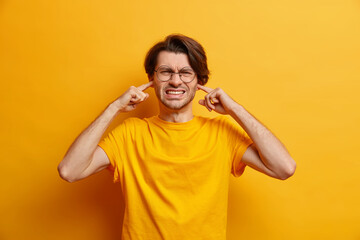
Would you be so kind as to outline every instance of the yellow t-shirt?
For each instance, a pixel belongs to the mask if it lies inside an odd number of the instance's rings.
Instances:
[[[162,120],[157,116],[149,118],[129,118],[119,125],[103,139],[98,144],[106,153],[111,163],[108,169],[114,171],[114,182],[120,181],[125,203],[125,208],[122,232],[122,240],[158,240],[162,239],[171,240],[226,240],[228,189],[230,173],[237,177],[242,174],[246,165],[241,162],[241,158],[252,141],[241,127],[233,123],[226,116],[220,116],[212,119],[196,116],[188,122],[182,123],[173,123]]]

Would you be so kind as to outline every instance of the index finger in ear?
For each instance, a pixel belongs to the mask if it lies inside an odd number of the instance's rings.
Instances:
[[[141,91],[144,91],[145,90],[153,85],[153,81],[151,81],[147,83],[139,86],[140,87],[136,87]]]
[[[203,86],[199,84],[197,84],[197,88],[206,92],[209,93],[212,91],[213,91],[213,89],[208,87]]]

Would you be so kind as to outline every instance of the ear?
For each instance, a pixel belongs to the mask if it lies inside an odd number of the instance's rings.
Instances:
[[[197,76],[196,78],[197,80],[197,84],[199,85],[203,85],[201,86],[205,85],[203,81],[203,79],[202,79]]]
[[[203,86],[202,81],[200,81],[197,79],[197,91],[200,90],[201,90],[198,86],[201,85],[199,86]]]
[[[151,75],[148,75],[148,79],[149,81],[153,81],[154,79],[154,75],[150,76]]]

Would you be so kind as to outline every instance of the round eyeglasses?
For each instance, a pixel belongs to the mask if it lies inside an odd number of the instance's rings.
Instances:
[[[196,75],[194,71],[190,69],[186,68],[182,69],[178,72],[174,72],[168,67],[160,67],[156,70],[155,71],[157,76],[159,80],[164,82],[168,81],[172,78],[174,74],[179,74],[180,79],[185,83],[189,83],[194,80],[194,79]]]

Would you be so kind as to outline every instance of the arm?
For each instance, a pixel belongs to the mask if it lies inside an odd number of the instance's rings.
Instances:
[[[246,151],[243,156],[242,161],[253,168],[270,176],[284,180],[288,178],[294,174],[296,168],[296,164],[285,147],[275,135],[263,125],[243,107],[236,103],[231,110],[230,114],[248,134],[254,143]]]
[[[90,124],[76,139],[69,148],[63,159],[58,166],[60,177],[69,182],[77,181],[93,174],[107,167],[110,163],[110,162],[105,152],[97,145],[101,139],[102,136],[112,121],[117,115],[118,113],[131,111],[136,108],[136,105],[146,100],[149,95],[143,91],[152,85],[152,81],[137,88],[135,87],[130,87],[126,92],[107,107],[95,121]]]
[[[228,114],[233,117],[236,121],[247,133],[253,141],[244,154],[241,161],[253,168],[272,177],[284,180],[293,175],[296,168],[296,164],[284,146],[276,136],[272,133],[254,117],[242,106],[229,97],[221,88],[213,89],[198,85],[198,88],[208,93],[203,100],[200,100],[199,104],[203,105],[209,109],[209,111],[213,110],[222,114]]]

